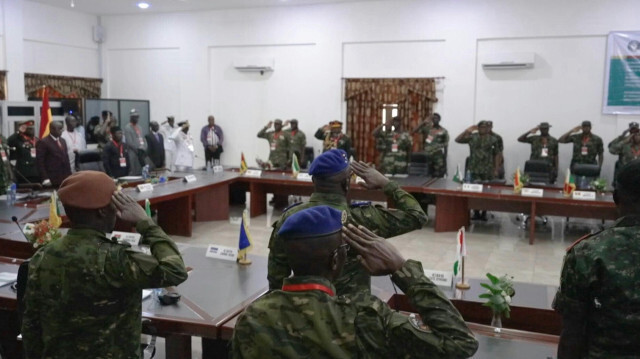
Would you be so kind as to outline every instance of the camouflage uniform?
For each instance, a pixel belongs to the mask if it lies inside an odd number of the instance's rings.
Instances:
[[[637,358],[640,339],[640,320],[638,316],[640,305],[640,290],[637,285],[640,274],[640,267],[636,265],[640,254],[640,216],[628,216],[620,219],[610,228],[584,239],[569,249],[565,257],[561,277],[560,287],[554,302],[554,309],[563,315],[571,317],[584,323],[588,345],[586,358]]]
[[[608,148],[610,153],[614,155],[618,155],[619,157],[618,161],[616,161],[614,173],[614,180],[617,176],[618,170],[624,165],[631,161],[635,159],[640,158],[640,145],[634,145],[628,142],[625,142],[626,137],[620,136],[609,143]]]
[[[495,155],[500,152],[498,140],[493,136],[489,134],[481,137],[478,133],[474,133],[469,136],[461,140],[460,143],[468,143],[470,147],[470,155],[467,170],[471,171],[471,176],[474,181],[490,180],[494,178]]]
[[[15,176],[18,183],[40,183],[40,178],[36,164],[35,151],[36,138],[29,139],[25,136],[19,133],[15,133],[7,139],[8,146],[15,148],[11,153],[10,158],[16,160],[15,169]]]
[[[7,187],[13,182],[11,168],[9,160],[9,146],[7,146],[6,141],[4,137],[0,135],[0,151],[2,152],[2,156],[0,159],[0,195],[7,193]]]
[[[531,144],[531,151],[530,160],[542,160],[548,162],[554,170],[554,172],[557,176],[557,171],[556,164],[554,160],[555,157],[558,156],[558,142],[556,138],[549,136],[533,135],[525,138],[525,142]]]
[[[141,289],[165,287],[179,284],[188,278],[183,261],[175,244],[159,227],[148,220],[138,222],[135,229],[142,234],[141,243],[150,245],[153,256],[131,250],[129,246],[120,245],[107,239],[102,232],[90,229],[71,229],[66,236],[39,249],[30,262],[22,330],[27,358],[139,358],[141,323]]]
[[[449,138],[448,131],[442,127],[437,129],[430,126],[423,126],[420,131],[424,139],[424,151],[428,157],[429,172],[432,177],[443,177],[446,173],[446,157]]]
[[[315,138],[323,141],[323,153],[331,149],[342,149],[350,156],[356,157],[355,151],[352,147],[352,141],[347,135],[343,133],[339,133],[338,135],[334,136],[331,135],[330,131],[326,131],[322,128],[319,128],[316,132],[314,136]]]
[[[272,131],[267,133],[267,127],[265,127],[260,131],[258,132],[257,137],[266,139],[269,143],[270,149],[269,160],[274,168],[285,168],[290,160],[291,140],[289,133],[282,131],[277,133]]]
[[[496,147],[498,152],[501,153],[505,150],[504,149],[503,140],[501,136],[494,132],[490,132],[490,136],[494,137],[496,141]],[[505,175],[504,161],[504,157],[498,171],[498,178],[500,179],[504,179]]]
[[[459,358],[472,356],[479,346],[461,315],[443,293],[426,277],[419,262],[407,260],[401,269],[392,275],[392,280],[410,299],[429,329],[422,327],[422,323],[392,310],[388,305],[376,297],[362,292],[352,299],[342,296],[334,297],[320,290],[293,292],[278,290],[265,295],[250,305],[240,317],[235,327],[232,343],[233,358],[422,358]],[[330,281],[324,277],[305,276],[284,279],[286,284],[314,284],[334,289]]]
[[[296,131],[290,130],[284,131],[289,134],[291,143],[290,144],[290,149],[291,153],[295,153],[301,165],[304,161],[304,155],[306,144],[306,136],[303,131],[297,130]]]
[[[322,205],[328,205],[334,208],[348,212],[348,222],[357,225],[362,225],[373,231],[381,237],[387,238],[399,235],[422,227],[427,222],[427,217],[416,200],[408,193],[403,190],[394,182],[389,182],[383,189],[384,193],[396,204],[397,209],[385,209],[379,206],[374,206],[367,202],[349,206],[346,198],[339,194],[314,192],[308,202],[296,205],[285,210],[280,219],[274,223],[269,245],[268,276],[270,290],[280,289],[284,279],[290,276],[291,271],[284,248],[284,242],[277,234],[280,227],[289,216],[305,208]],[[350,251],[347,260],[340,276],[334,281],[339,295],[361,291],[370,292],[370,276],[357,260],[355,251]]]
[[[409,154],[412,148],[412,140],[408,132],[379,131],[375,136],[376,137],[377,149],[380,153],[380,172],[384,173],[399,174],[405,174],[408,172],[407,168],[408,164]]]
[[[601,138],[591,133],[586,141],[583,141],[583,134],[576,134],[569,136],[568,141],[569,142],[573,143],[573,153],[571,163],[571,167],[575,164],[597,164],[597,155],[603,153],[603,143]],[[582,147],[586,147],[587,154],[583,156],[582,151]]]

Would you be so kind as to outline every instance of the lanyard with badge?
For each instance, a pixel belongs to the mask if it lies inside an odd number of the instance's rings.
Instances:
[[[541,157],[548,157],[549,153],[548,152],[547,142],[548,142],[547,138],[543,137],[541,138],[542,146],[543,146],[541,150]]]
[[[634,160],[639,158],[640,156],[640,146],[636,146],[638,147],[635,149],[632,147],[630,148],[633,155]],[[3,158],[4,160],[4,157]]]
[[[433,142],[434,138],[434,136],[437,136],[440,132],[440,130],[437,130],[431,129],[425,141],[427,144],[431,144]]]
[[[590,139],[590,137],[583,137],[582,140],[581,155],[585,156],[588,155],[588,150],[587,143],[589,143]]]
[[[270,146],[270,150],[273,151],[277,149],[277,141],[280,135],[280,132],[274,132],[272,142],[271,140]]]
[[[397,141],[399,134],[395,133],[393,137],[392,147],[391,149],[392,153],[397,153],[398,151],[398,145]]]
[[[113,140],[111,141],[113,142],[115,147],[119,149],[119,161],[120,167],[125,167],[127,166],[126,159],[123,154],[123,145],[121,144],[117,145],[119,144]]]
[[[31,144],[31,146],[24,146],[24,142],[23,145],[24,147],[30,149],[30,154],[31,158],[36,158],[36,150],[35,145],[36,141],[35,138],[30,138],[27,136],[23,134],[20,134],[23,139],[27,142]]]
[[[141,132],[137,125],[133,125],[132,127],[133,127],[137,135],[139,141],[139,145],[142,147],[144,147],[144,139],[141,134]]]

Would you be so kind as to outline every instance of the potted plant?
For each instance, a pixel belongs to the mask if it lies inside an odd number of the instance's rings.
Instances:
[[[490,283],[481,283],[481,286],[487,289],[487,292],[479,295],[480,298],[486,299],[486,301],[483,305],[492,309],[492,320],[491,324],[498,332],[502,327],[502,315],[509,319],[510,315],[510,306],[512,297],[515,295],[515,291],[513,287],[513,277],[509,277],[506,273],[503,277],[497,277],[489,273],[485,274],[490,281]]]
[[[590,185],[598,194],[601,194],[605,192],[607,187],[607,183],[606,179],[602,178],[598,178],[598,179],[593,180]]]

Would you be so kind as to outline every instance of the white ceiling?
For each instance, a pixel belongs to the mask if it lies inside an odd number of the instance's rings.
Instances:
[[[72,0],[29,0],[35,2],[47,4],[53,6],[65,8],[89,14],[100,15],[131,14],[153,12],[173,12],[239,8],[287,6],[348,2],[375,1],[381,0],[73,0],[75,6],[71,9]],[[144,10],[138,8],[137,3],[141,1],[147,2],[151,5],[148,9]]]

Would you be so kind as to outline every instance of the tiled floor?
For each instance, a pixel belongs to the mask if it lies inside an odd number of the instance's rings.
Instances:
[[[546,225],[538,218],[536,242],[533,246],[528,244],[528,230],[522,230],[515,214],[499,213],[490,213],[488,222],[475,222],[467,232],[467,245],[466,272],[468,277],[484,277],[487,271],[497,275],[508,274],[513,276],[515,281],[554,285],[558,285],[565,248],[578,238],[592,230],[598,230],[601,222],[592,220],[572,219],[567,227],[566,219],[559,217],[549,217]],[[434,209],[431,205],[429,209],[429,223],[422,229],[389,239],[405,257],[421,261],[425,269],[451,271],[454,260],[456,233],[435,233],[433,227]],[[237,247],[239,231],[239,218],[244,208],[239,205],[231,208],[231,221],[194,222],[192,238],[173,236],[177,242],[206,247],[209,243]],[[253,241],[253,246],[249,256],[268,255],[268,243],[272,224],[281,213],[269,207],[267,214],[250,219],[249,226]],[[193,338],[193,346],[194,358],[201,358],[201,344],[199,338]],[[162,349],[156,357],[163,358]],[[159,344],[163,350],[164,342]]]

